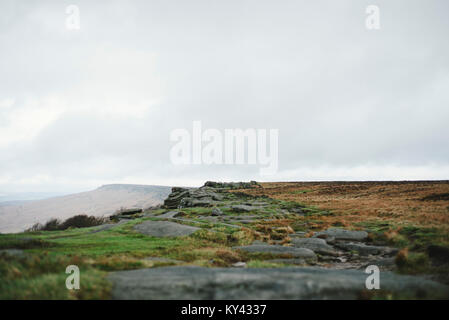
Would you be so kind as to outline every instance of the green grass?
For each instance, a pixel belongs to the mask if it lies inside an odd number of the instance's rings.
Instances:
[[[248,268],[265,268],[291,266],[287,264],[267,262],[263,260],[283,257],[290,259],[290,255],[275,255],[264,253],[250,253],[233,249],[232,246],[247,245],[256,240],[273,239],[279,227],[289,226],[296,231],[318,231],[326,225],[325,219],[331,212],[293,202],[269,199],[242,198],[235,194],[228,194],[219,207],[226,216],[251,215],[256,214],[263,218],[274,216],[282,218],[281,222],[258,222],[242,225],[242,229],[229,227],[220,222],[213,222],[203,219],[211,214],[212,207],[205,208],[201,207],[180,209],[185,214],[180,218],[196,220],[192,222],[176,221],[179,223],[202,228],[188,237],[166,238],[157,238],[137,233],[133,228],[136,224],[149,220],[162,220],[157,217],[138,217],[110,229],[92,233],[97,227],[68,229],[63,231],[42,231],[0,235],[0,249],[17,248],[25,250],[25,256],[12,257],[3,254],[0,258],[0,299],[104,299],[109,297],[111,286],[105,276],[112,271],[164,266],[174,264],[148,261],[145,257],[162,257],[178,260],[184,264],[209,267],[228,267],[237,261],[246,261]],[[429,261],[424,252],[427,245],[445,243],[448,237],[431,228],[420,228],[410,225],[398,225],[388,221],[379,219],[357,224],[356,226],[368,230],[373,241],[383,241],[400,248],[408,248],[413,251],[400,264],[400,272],[405,273],[435,271],[429,268]],[[71,264],[79,266],[81,273],[81,290],[67,290],[65,286],[65,268]],[[236,213],[226,206],[253,200],[267,202],[269,205],[249,213]],[[305,214],[281,214],[281,210],[290,210],[300,208]],[[157,209],[152,214],[161,214],[171,210]],[[393,236],[387,237],[386,233],[399,229]],[[335,223],[333,227],[346,227]],[[281,234],[281,240],[288,234]]]
[[[99,270],[95,269],[84,260],[77,257],[71,257],[55,256],[42,252],[38,255],[26,255],[22,257],[12,257],[8,255],[1,255],[0,260],[0,299],[103,299],[109,297],[110,285],[105,279],[106,273]],[[81,285],[79,290],[67,290],[65,282],[68,275],[65,272],[67,265],[77,265],[80,269],[80,281]]]

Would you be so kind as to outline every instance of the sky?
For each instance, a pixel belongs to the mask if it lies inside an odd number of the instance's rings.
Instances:
[[[1,0],[0,6],[0,194],[12,192],[79,192],[110,183],[198,186],[208,180],[235,181],[392,180],[449,179],[449,2],[445,0],[416,0],[376,1],[354,0],[305,1],[241,0],[58,1],[27,1]],[[262,175],[258,164],[174,164],[169,156],[175,142],[169,140],[173,130],[181,128],[192,132],[193,121],[200,121],[204,129],[278,129],[278,170],[270,175]],[[378,5],[380,29],[369,30],[366,26],[368,5]],[[79,29],[67,28],[67,22],[74,12],[65,12],[70,4],[79,9]]]

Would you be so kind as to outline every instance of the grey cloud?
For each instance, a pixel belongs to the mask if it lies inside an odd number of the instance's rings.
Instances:
[[[85,187],[98,182],[118,182],[141,178],[138,183],[196,184],[203,179],[260,179],[257,168],[249,166],[201,166],[173,167],[169,160],[169,133],[176,128],[191,129],[192,121],[201,120],[204,128],[279,128],[279,174],[265,179],[302,180],[302,172],[316,172],[318,167],[398,166],[403,168],[432,167],[436,173],[441,166],[441,179],[448,178],[449,152],[447,146],[449,110],[449,55],[447,1],[375,1],[381,11],[381,30],[369,31],[364,28],[365,9],[372,1],[209,1],[196,1],[111,1],[107,2],[77,1],[81,16],[81,31],[69,32],[64,28],[66,1],[20,2],[3,0],[0,6],[0,100],[15,99],[13,110],[23,109],[29,99],[44,105],[45,97],[56,97],[61,103],[62,114],[31,138],[0,146],[0,190],[33,191],[37,188],[60,188],[64,183],[67,188],[83,189],[83,179],[87,180]],[[0,130],[9,125],[11,110],[1,109]],[[38,176],[33,183],[26,182],[26,177]],[[143,110],[133,108],[141,103]]]

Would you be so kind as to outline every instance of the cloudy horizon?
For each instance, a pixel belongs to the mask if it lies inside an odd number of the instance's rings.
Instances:
[[[448,2],[443,0],[421,1],[297,1],[205,1],[110,1],[106,3],[87,1],[57,1],[21,2],[7,0],[0,2],[0,194],[15,192],[82,192],[105,184],[120,183],[176,186],[198,186],[209,180],[233,181],[434,180],[449,180],[449,125],[449,81]],[[222,131],[230,128],[279,129],[279,165],[276,174],[261,177],[258,165],[174,165],[170,160],[170,133],[179,128],[192,130],[193,121],[201,121],[204,127]],[[366,6],[377,5],[380,11],[380,30],[366,29]],[[67,29],[67,8],[70,4],[79,7],[80,29]]]

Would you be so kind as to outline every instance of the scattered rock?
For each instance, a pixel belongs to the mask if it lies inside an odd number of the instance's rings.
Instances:
[[[120,215],[134,215],[132,214],[142,213],[143,210],[140,208],[130,208],[128,209],[122,209],[117,213]]]
[[[147,235],[157,237],[172,237],[187,236],[195,232],[200,229],[200,228],[179,224],[174,222],[166,221],[146,221],[136,225],[135,224],[134,229],[138,232]]]
[[[232,205],[231,208],[232,211],[235,212],[239,213],[244,212],[249,212],[260,209],[260,207],[256,207],[248,205]]]
[[[254,201],[254,202],[249,203],[250,205],[263,207],[264,206],[268,206],[269,204],[265,202]]]
[[[204,187],[218,188],[231,189],[243,189],[252,188],[256,186],[259,184],[255,181],[245,182],[228,182],[230,183],[223,182],[219,182],[207,181],[204,185]]]
[[[304,215],[304,213],[302,209],[300,208],[293,208],[289,210],[290,212],[295,213],[300,215]]]
[[[179,208],[198,207],[211,207],[215,202],[211,199],[213,198],[204,198],[200,199],[190,198],[184,198],[180,201]]]
[[[289,247],[278,245],[266,245],[255,244],[257,245],[238,246],[233,248],[248,252],[257,253],[262,253],[279,254],[277,255],[285,254],[290,255],[296,258],[303,258],[309,261],[313,262],[317,260],[315,253],[311,249],[301,248]]]
[[[233,264],[232,263],[232,267],[237,268],[242,268],[246,267],[246,263],[244,262],[237,262]]]
[[[336,242],[335,245],[337,247],[347,251],[354,251],[361,255],[365,256],[370,255],[393,255],[398,252],[398,250],[394,248],[387,247],[381,246],[377,246],[367,245],[363,243],[343,242]]]
[[[306,234],[308,233],[304,232],[295,232],[295,233],[288,235],[292,238],[302,238],[306,237]]]
[[[265,260],[265,262],[276,263],[290,264],[297,265],[306,265],[306,261],[303,259],[298,258],[294,259],[275,259]]]
[[[197,206],[207,207],[211,206],[217,201],[222,201],[224,197],[221,195],[217,194],[213,188],[185,188],[173,187],[172,192],[164,202],[164,207],[169,209],[189,207],[199,207]]]
[[[120,220],[119,222],[115,223],[110,223],[101,225],[90,232],[91,233],[97,233],[99,232],[108,230],[114,227],[118,226],[127,222],[126,219],[124,220]]]
[[[230,222],[237,223],[246,224],[250,224],[255,222],[253,220],[243,219],[236,219],[234,220],[230,220]]]
[[[359,299],[367,293],[365,283],[367,275],[363,270],[332,270],[320,268],[303,267],[277,268],[212,268],[176,266],[113,272],[107,277],[113,283],[112,294],[112,299],[162,299],[166,300],[199,299],[205,300],[238,299],[244,300],[263,299]],[[394,274],[390,272],[382,272],[381,288],[372,293],[382,296],[393,294],[393,298],[397,297],[411,299],[449,299],[449,287],[439,283],[416,276],[407,276]]]
[[[148,257],[144,259],[144,260],[156,262],[165,263],[174,263],[176,264],[183,263],[183,261],[167,258],[159,257]]]
[[[359,241],[363,241],[367,240],[368,234],[366,231],[355,231],[337,228],[331,228],[324,231],[318,232],[312,237],[323,238],[325,239],[329,237],[334,238],[337,240],[346,240]]]
[[[177,211],[170,211],[166,212],[160,215],[159,215],[155,217],[162,218],[173,218],[181,215],[181,212]]]
[[[214,216],[223,216],[224,214],[220,209],[215,207],[215,208],[212,209],[212,211],[211,215]]]
[[[388,257],[386,258],[379,258],[373,259],[369,261],[362,266],[362,269],[366,269],[369,265],[374,265],[378,266],[380,270],[388,270],[390,271],[396,269],[395,257]]]
[[[306,248],[312,250],[317,253],[325,255],[330,255],[334,256],[338,255],[338,251],[335,250],[332,246],[328,245],[324,239],[316,238],[293,238],[291,241],[294,247],[302,248]]]

